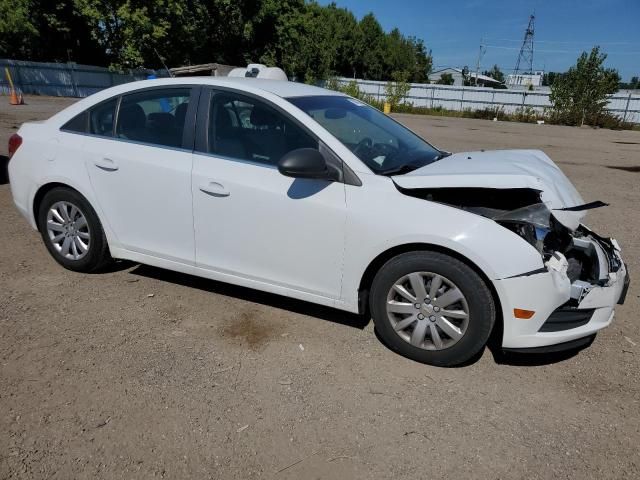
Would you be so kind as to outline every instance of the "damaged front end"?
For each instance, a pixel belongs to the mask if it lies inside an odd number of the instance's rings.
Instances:
[[[398,186],[399,191],[407,195],[444,204],[488,218],[519,236],[537,250],[543,258],[544,268],[536,271],[523,273],[515,277],[530,277],[536,275],[548,275],[553,284],[555,306],[535,332],[557,332],[576,329],[585,325],[593,318],[596,309],[609,307],[612,318],[614,305],[624,300],[629,281],[617,242],[613,239],[601,237],[580,223],[587,210],[607,205],[601,202],[556,209],[552,209],[543,201],[541,191],[528,188],[517,188],[505,189],[456,187],[420,189],[404,189]]]

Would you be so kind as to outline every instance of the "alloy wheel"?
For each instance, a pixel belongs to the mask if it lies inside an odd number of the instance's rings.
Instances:
[[[77,206],[67,201],[58,201],[51,206],[47,214],[46,227],[49,240],[56,251],[65,258],[72,260],[79,260],[85,256],[89,251],[91,240],[91,235],[87,220],[84,214]]]
[[[467,329],[469,320],[469,309],[467,301],[463,293],[452,281],[441,275],[430,272],[413,272],[398,279],[389,290],[387,297],[387,314],[392,327],[399,336],[405,341],[416,347],[427,350],[442,350],[452,346],[462,339]]]

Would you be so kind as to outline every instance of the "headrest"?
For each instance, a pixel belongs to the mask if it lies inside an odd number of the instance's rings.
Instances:
[[[148,116],[149,127],[157,129],[161,131],[168,131],[172,129],[175,125],[176,121],[174,116],[171,113],[160,112],[156,113],[150,113]]]
[[[263,107],[259,106],[254,106],[251,112],[250,119],[251,125],[259,127],[267,127],[276,126],[278,123],[278,119],[276,115],[271,111]]]
[[[188,103],[184,102],[179,105],[178,106],[175,111],[175,120],[177,125],[181,126],[184,124],[188,107]]]
[[[232,123],[231,113],[221,104],[216,104],[215,109],[213,126],[218,132],[225,131],[233,127],[233,121]]]
[[[146,125],[146,116],[141,106],[137,104],[129,104],[131,105],[126,105],[119,111],[118,130],[125,133],[129,130],[144,128]]]

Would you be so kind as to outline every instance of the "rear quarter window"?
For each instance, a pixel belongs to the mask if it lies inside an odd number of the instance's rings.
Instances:
[[[115,112],[118,98],[116,98],[100,104],[90,109],[89,133],[96,135],[112,137],[114,133]]]
[[[70,132],[81,133],[86,133],[88,126],[88,111],[84,111],[70,120],[61,127],[61,130]]]
[[[62,131],[77,133],[90,133],[95,135],[113,137],[115,114],[118,98],[115,98],[101,103],[77,115],[61,127]]]

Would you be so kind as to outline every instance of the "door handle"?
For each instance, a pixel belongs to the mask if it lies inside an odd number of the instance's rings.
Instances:
[[[201,191],[212,196],[219,197],[225,197],[230,195],[230,193],[222,184],[215,181],[211,181],[204,184],[199,187]]]
[[[108,171],[115,171],[119,168],[115,161],[109,158],[105,157],[103,158],[94,162],[95,166],[103,170]]]

